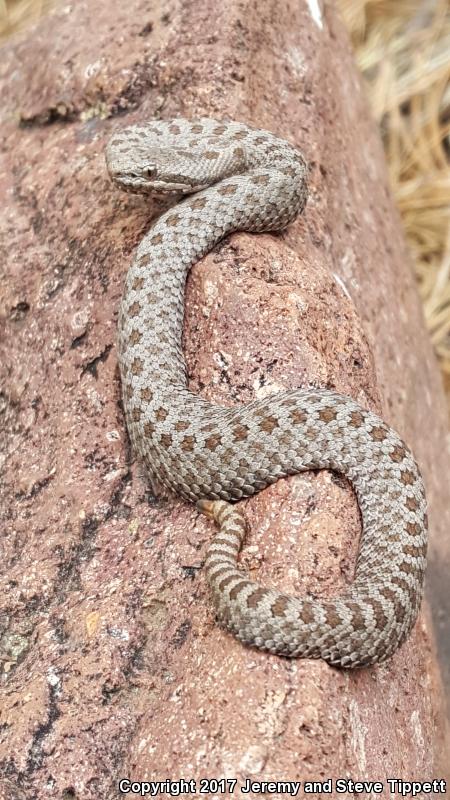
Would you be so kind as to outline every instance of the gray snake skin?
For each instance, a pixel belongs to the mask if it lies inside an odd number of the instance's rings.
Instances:
[[[378,417],[349,398],[325,389],[287,390],[233,409],[214,405],[188,391],[181,341],[183,324],[185,283],[188,270],[226,235],[241,230],[256,232],[284,229],[303,209],[307,199],[306,164],[301,154],[284,140],[238,122],[177,119],[133,126],[114,134],[107,147],[107,165],[113,181],[128,192],[190,194],[161,216],[141,242],[128,273],[120,311],[118,351],[127,424],[133,446],[156,479],[215,519],[220,529],[207,554],[206,569],[220,622],[243,642],[283,656],[321,658],[338,667],[359,667],[383,661],[392,655],[410,632],[419,611],[426,560],[427,528],[425,491],[414,457],[396,433]],[[256,585],[237,567],[237,557],[246,526],[240,512],[228,503],[256,493],[281,478],[304,470],[332,469],[346,476],[354,488],[361,512],[363,529],[353,583],[337,598],[293,597]]]

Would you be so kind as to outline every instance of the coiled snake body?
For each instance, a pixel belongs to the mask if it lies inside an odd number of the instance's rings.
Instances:
[[[265,231],[284,229],[303,209],[307,198],[306,165],[303,156],[283,139],[237,122],[179,119],[133,126],[114,135],[107,146],[107,165],[114,182],[131,192],[173,192],[190,195],[162,215],[141,242],[127,276],[119,317],[119,359],[127,424],[133,445],[157,479],[214,518],[221,527],[207,554],[206,567],[220,622],[245,642],[281,655],[319,658],[341,667],[363,666],[387,659],[404,640],[416,620],[421,598],[427,543],[426,503],[423,484],[414,458],[397,434],[373,413],[362,408],[350,398],[328,390],[306,389],[287,391],[235,408],[218,407],[188,392],[181,344],[185,280],[190,267],[232,230]],[[344,593],[333,599],[291,597],[256,584],[237,568],[237,556],[245,528],[242,515],[228,503],[251,495],[284,476],[319,467],[335,470],[348,477],[357,495],[363,527],[354,581]]]

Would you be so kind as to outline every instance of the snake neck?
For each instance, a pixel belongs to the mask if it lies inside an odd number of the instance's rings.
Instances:
[[[189,197],[165,213],[142,240],[126,279],[119,318],[119,333],[118,354],[125,397],[131,396],[145,385],[157,385],[160,392],[186,386],[186,373],[181,344],[184,315],[184,298],[185,282],[189,269],[224,237],[234,231],[243,230],[254,232],[283,229],[303,209],[306,194],[304,175],[299,164],[296,182],[284,172],[265,173],[264,169],[259,168],[245,175],[234,176]],[[270,216],[264,210],[267,206],[266,196],[279,199],[273,201]]]

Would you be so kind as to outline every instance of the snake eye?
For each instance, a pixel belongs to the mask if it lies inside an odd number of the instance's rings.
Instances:
[[[157,168],[153,165],[149,165],[145,167],[145,174],[147,178],[152,178],[156,177],[157,173]]]

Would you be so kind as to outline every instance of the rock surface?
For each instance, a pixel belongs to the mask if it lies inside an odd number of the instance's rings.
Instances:
[[[110,3],[62,5],[20,40],[3,49],[0,70],[2,90],[2,268],[1,411],[4,436],[1,606],[0,799],[108,800],[118,795],[119,776],[140,780],[236,778],[239,786],[247,780],[322,780],[346,776],[364,780],[445,778],[446,738],[442,691],[426,604],[411,638],[387,665],[351,673],[331,669],[325,663],[284,660],[246,649],[216,626],[201,566],[212,528],[192,507],[170,498],[155,498],[129,449],[121,407],[115,352],[115,330],[122,280],[134,248],[158,207],[113,190],[104,171],[103,148],[108,136],[120,126],[155,116],[230,116],[269,128],[299,145],[311,163],[311,195],[305,215],[283,236],[234,235],[195,267],[188,282],[185,347],[192,389],[217,402],[231,405],[283,387],[325,385],[351,395],[386,418],[413,447],[425,477],[430,504],[431,532],[429,583],[434,608],[445,607],[450,549],[445,543],[450,511],[446,494],[449,459],[445,406],[398,220],[388,192],[381,145],[367,109],[345,35],[331,4],[267,0],[245,5],[232,1]],[[337,476],[324,471],[283,480],[245,504],[252,531],[242,557],[252,575],[290,591],[331,595],[351,579],[359,532],[359,511],[349,486]]]

